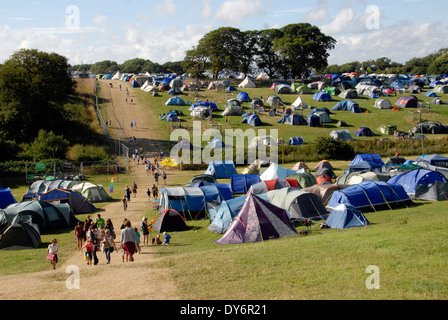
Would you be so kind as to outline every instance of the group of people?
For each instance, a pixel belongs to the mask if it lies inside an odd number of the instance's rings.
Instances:
[[[98,251],[105,253],[107,264],[111,263],[111,253],[121,251],[122,262],[130,262],[134,261],[134,254],[141,253],[141,234],[143,237],[142,246],[149,246],[149,239],[151,234],[153,221],[148,225],[147,217],[143,217],[139,228],[137,227],[132,227],[131,221],[125,218],[120,228],[121,232],[119,245],[115,241],[116,237],[115,228],[110,217],[105,221],[99,213],[94,222],[88,215],[84,222],[79,221],[75,229],[75,236],[77,243],[78,251],[83,251],[84,259],[88,265],[97,265],[99,262]],[[55,257],[51,262],[54,269],[58,260],[57,255],[58,249],[57,240],[53,239],[52,243],[48,246],[47,255],[51,255]],[[158,234],[152,240],[152,244],[157,245],[169,245],[171,236],[165,232],[163,233],[164,241],[160,241],[160,235]]]

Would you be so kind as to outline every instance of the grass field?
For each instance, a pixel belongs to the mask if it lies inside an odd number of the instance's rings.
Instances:
[[[419,299],[444,300],[448,298],[448,274],[445,269],[448,256],[446,202],[418,202],[412,207],[395,210],[385,210],[367,213],[366,217],[371,223],[368,227],[344,230],[320,229],[318,224],[313,224],[311,233],[306,236],[299,236],[250,244],[218,246],[213,242],[222,236],[208,230],[209,220],[188,221],[189,231],[172,232],[172,245],[153,248],[158,255],[154,263],[165,268],[175,281],[181,299],[260,300],[264,299],[285,300],[415,300]],[[358,99],[359,106],[370,113],[356,114],[339,112],[332,117],[335,121],[345,119],[349,124],[351,133],[360,125],[366,125],[379,135],[378,126],[384,123],[398,124],[399,130],[407,131],[412,125],[408,118],[408,110],[396,112],[371,108],[372,100]],[[48,264],[42,258],[50,239],[55,235],[44,235],[42,239],[43,245],[36,250],[12,251],[0,251],[0,274],[4,275],[33,272],[48,269]],[[147,107],[147,117],[152,119],[172,108],[183,110],[188,115],[188,107],[169,107],[164,104],[169,97],[166,93],[157,98],[134,88],[134,92]],[[285,140],[290,135],[304,137],[305,141],[313,141],[318,134],[327,134],[334,129],[333,124],[325,128],[291,127],[281,129]],[[62,230],[57,236],[61,247],[61,259],[75,251],[73,230]],[[225,102],[224,92],[199,91],[199,99],[208,99],[217,103],[221,110]],[[378,266],[380,289],[368,289],[365,284],[371,274],[367,271],[369,266]],[[446,106],[432,106],[432,113],[424,114],[424,118],[447,122]],[[173,184],[184,185],[193,176],[204,171],[186,171],[174,178]],[[11,182],[13,194],[18,200],[28,188],[20,180]],[[167,122],[157,120],[156,128],[167,141],[172,128]],[[273,93],[267,88],[245,90],[251,97],[266,96]],[[111,179],[108,175],[88,177],[91,182],[107,185]],[[119,176],[115,183],[116,190],[123,189],[129,177],[127,173]],[[308,95],[303,99],[314,107],[331,107],[337,102],[325,103],[316,103]],[[348,165],[347,161],[331,161],[339,176]],[[241,117],[233,116],[231,120],[232,128],[254,128],[241,123]],[[274,120],[262,114],[262,120],[272,125],[265,128],[280,128],[277,116]],[[298,95],[280,95],[286,104],[292,103]],[[143,214],[155,220],[158,214],[149,208]],[[193,120],[190,116],[185,116],[182,125],[189,128]],[[212,120],[225,124],[225,120],[217,116]],[[194,97],[184,97],[185,101],[193,101]],[[299,232],[305,227],[297,226]],[[83,220],[85,216],[81,215],[78,219]],[[420,99],[430,99],[419,95]]]

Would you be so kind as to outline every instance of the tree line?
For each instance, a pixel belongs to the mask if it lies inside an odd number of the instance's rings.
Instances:
[[[107,60],[102,61],[91,64],[74,65],[71,67],[71,71],[79,71],[90,72],[93,74],[114,74],[119,71],[122,73],[143,74],[147,72],[154,74],[164,73],[162,74],[171,73],[181,74],[184,73],[181,61],[177,62],[167,62],[162,65],[148,59],[134,58],[124,62],[123,64],[119,64],[115,61]]]

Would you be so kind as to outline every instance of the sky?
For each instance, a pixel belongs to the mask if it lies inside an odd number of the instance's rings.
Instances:
[[[132,58],[143,58],[162,64],[166,62],[183,60],[186,51],[192,49],[205,34],[220,27],[235,27],[242,31],[280,28],[288,24],[305,22],[319,27],[321,31],[337,40],[336,48],[330,51],[329,65],[387,57],[401,64],[414,57],[423,57],[440,49],[448,47],[448,23],[446,17],[448,2],[444,0],[378,0],[374,1],[360,0],[178,0],[143,1],[139,0],[70,0],[58,0],[14,1],[0,0],[0,64],[8,59],[15,51],[24,48],[58,53],[68,58],[70,64],[88,64],[106,60],[115,61],[120,64]]]

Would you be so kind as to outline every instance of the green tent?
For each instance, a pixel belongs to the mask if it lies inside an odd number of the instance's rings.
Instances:
[[[299,173],[288,176],[287,179],[294,179],[298,181],[299,185],[303,188],[311,187],[312,186],[316,184],[317,184],[315,177],[310,173],[308,172],[302,172],[304,173]]]
[[[311,94],[311,91],[305,84],[301,83],[293,83],[291,86],[292,91],[298,94]]]

